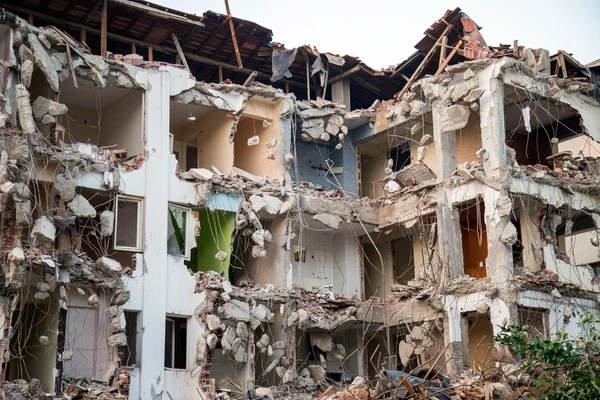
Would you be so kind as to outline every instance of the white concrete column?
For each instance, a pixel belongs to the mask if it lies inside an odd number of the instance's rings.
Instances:
[[[500,239],[507,225],[511,223],[509,220],[512,209],[512,201],[507,194],[503,194],[499,191],[486,186],[483,193],[485,222],[488,247],[488,255],[486,259],[486,269],[488,277],[499,287],[503,287],[509,279],[513,279],[513,264],[512,245],[502,243]]]
[[[145,110],[146,148],[147,152],[145,184],[147,194],[144,206],[144,265],[138,268],[144,268],[144,281],[143,304],[141,319],[142,324],[141,335],[141,356],[140,399],[162,399],[164,380],[164,351],[167,292],[167,243],[168,169],[164,167],[169,164],[169,72],[156,73],[147,73],[149,90],[145,94]]]
[[[458,210],[453,208],[452,201],[448,199],[446,191],[442,190],[438,199],[438,204],[436,209],[438,238],[437,243],[437,250],[441,264],[441,269],[433,272],[438,274],[442,284],[449,279],[461,278],[464,274],[464,270],[462,248],[462,237],[460,227],[460,215]]]
[[[505,134],[504,107],[504,85],[502,79],[498,77],[500,66],[497,62],[478,72],[478,77],[479,87],[486,90],[479,99],[480,109],[480,120],[482,143],[486,153],[483,159],[484,169],[487,176],[492,175],[494,171],[506,166],[506,152],[507,148]]]
[[[441,128],[441,121],[443,110],[443,105],[440,100],[435,100],[432,104],[433,132],[433,137],[435,145],[436,167],[436,174],[439,183],[447,179],[450,174],[456,170],[456,132],[454,131],[444,133]]]
[[[444,337],[445,343],[449,345],[445,355],[447,362],[446,364],[447,372],[457,374],[461,372],[464,368],[463,345],[462,323],[462,318],[459,305],[456,297],[452,295],[446,295],[442,300],[445,305],[446,316],[444,319]]]

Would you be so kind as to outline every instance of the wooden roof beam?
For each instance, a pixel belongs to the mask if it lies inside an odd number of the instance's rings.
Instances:
[[[95,4],[94,5],[90,11],[82,21],[83,24],[87,25],[92,19],[95,13],[99,10],[103,3],[103,1],[101,0],[96,0]]]
[[[185,23],[202,27],[206,26],[202,22],[191,19],[185,16],[176,14],[154,7],[150,6],[140,3],[128,0],[110,0],[110,2],[120,4],[130,8],[134,8],[139,10],[152,16],[173,21]]]
[[[194,51],[196,52],[200,52],[206,45],[207,44],[212,41],[212,40],[218,33],[222,28],[222,27],[226,25],[227,21],[228,20],[224,19],[218,25],[211,33],[206,40],[203,41],[199,48]]]

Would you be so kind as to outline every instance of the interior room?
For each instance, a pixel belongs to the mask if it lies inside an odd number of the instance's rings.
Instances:
[[[361,295],[360,282],[360,240],[357,236],[365,232],[359,223],[343,224],[335,231],[328,229],[322,224],[310,218],[306,218],[307,226],[300,231],[295,227],[296,238],[290,241],[295,257],[292,263],[293,275],[293,284],[308,289],[319,288],[343,294],[348,297]]]
[[[126,158],[144,153],[144,138],[143,134],[144,118],[144,92],[133,89],[125,89],[108,85],[103,89],[98,88],[90,81],[83,79],[78,79],[79,89],[74,88],[71,77],[62,83],[59,101],[64,103],[68,108],[67,114],[58,117],[58,122],[65,128],[64,141],[68,143],[80,142],[93,144],[113,151],[121,158]],[[61,134],[56,130],[54,134],[56,139],[62,139]]]
[[[193,168],[203,168],[210,169],[213,165],[220,171],[224,173],[230,172],[233,161],[233,155],[229,141],[229,134],[233,121],[225,112],[206,107],[185,104],[170,100],[170,109],[169,130],[172,137],[172,151],[179,163],[179,171],[187,171]]]
[[[428,228],[425,220],[425,225],[416,224],[409,229],[399,226],[384,231],[371,234],[371,240],[366,235],[362,237],[364,276],[364,287],[365,299],[375,296],[382,297],[390,294],[392,284],[399,284],[404,285],[418,277],[419,270],[427,256],[427,242],[420,237],[428,237],[420,230]],[[383,269],[381,263],[383,258]]]
[[[471,368],[476,369],[480,369],[484,367],[488,367],[496,363],[492,360],[491,351],[494,345],[494,337],[492,324],[490,320],[489,314],[482,314],[475,312],[466,315],[463,321],[464,322],[468,339],[468,357]]]
[[[472,277],[480,279],[487,277],[486,264],[486,260],[488,252],[488,245],[486,231],[483,200],[479,198],[473,201],[461,204],[459,207],[464,273]]]
[[[560,142],[582,134],[581,120],[576,110],[568,105],[546,98],[535,98],[521,90],[511,86],[505,86],[505,107],[504,111],[506,136],[506,144],[516,151],[516,161],[521,165],[533,165],[537,164],[546,165],[554,169],[553,160],[550,156],[558,154],[561,148],[568,150],[567,146],[559,146]]]
[[[387,131],[378,134],[370,140],[359,144],[362,197],[380,198],[385,195],[384,189],[386,175],[385,170],[388,166],[388,161],[392,160],[391,171],[396,172],[418,163],[419,157],[419,148],[424,135],[433,136],[433,126],[431,113],[422,116],[421,121],[394,127]],[[422,161],[432,172],[436,171],[437,165],[435,151],[435,143],[430,143],[425,151]],[[420,128],[410,130],[416,124]]]

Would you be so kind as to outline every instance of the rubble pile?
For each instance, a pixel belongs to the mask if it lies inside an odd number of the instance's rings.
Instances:
[[[73,378],[64,380],[63,384],[67,398],[75,400],[96,399],[104,399],[108,400],[127,399],[129,394],[130,374],[127,370],[123,369],[118,371],[118,375],[114,380],[114,384],[109,384],[101,380],[84,378]]]

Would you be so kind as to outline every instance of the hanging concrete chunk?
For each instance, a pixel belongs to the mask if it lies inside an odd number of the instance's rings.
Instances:
[[[39,241],[47,241],[51,242],[55,240],[56,234],[56,229],[54,225],[51,220],[44,216],[42,216],[36,220],[32,228],[31,237],[35,237]]]
[[[97,260],[96,265],[97,267],[102,270],[109,273],[118,272],[116,273],[121,272],[122,268],[121,264],[117,261],[107,257],[101,257]]]
[[[513,245],[517,240],[517,231],[515,225],[511,222],[509,221],[502,233],[500,237],[500,242],[505,244],[508,245]]]
[[[431,135],[427,134],[424,134],[420,141],[421,146],[426,146],[432,143],[433,143],[433,138]]]
[[[401,341],[399,344],[399,354],[402,365],[404,366],[408,365],[411,356],[412,356],[414,349],[412,345],[405,342],[406,341]]]
[[[283,204],[283,203],[279,198],[269,195],[265,194],[264,196],[263,194],[263,199],[265,202],[265,211],[270,214],[275,214],[279,213],[280,210]]]
[[[238,321],[249,322],[250,318],[250,312],[248,303],[240,301],[235,299],[231,299],[231,300],[223,305],[223,313],[226,319]]]
[[[18,111],[19,121],[22,129],[25,134],[33,134],[36,130],[35,124],[33,118],[30,100],[29,93],[23,84],[16,84],[15,87],[16,99]]]
[[[35,118],[40,119],[47,114],[51,116],[57,116],[65,114],[68,112],[68,108],[65,105],[40,96],[38,96],[32,105]]]
[[[58,174],[56,178],[54,185],[54,190],[60,197],[64,202],[69,202],[75,198],[76,193],[77,183],[75,179],[71,178],[72,179],[67,179],[62,175]]]
[[[250,196],[249,200],[252,205],[252,209],[254,212],[258,212],[265,207],[267,203],[263,197],[255,194],[251,195],[253,196]]]
[[[412,126],[410,132],[412,136],[415,136],[422,130],[423,126],[421,122],[418,122]]]
[[[445,108],[442,114],[441,123],[441,129],[443,133],[451,132],[457,130],[464,128],[467,125],[470,113],[469,107],[461,105],[452,105],[452,106]]]
[[[330,122],[329,122],[326,127],[326,132],[331,135],[336,135],[339,133],[340,129],[341,128],[337,125]]]
[[[28,40],[33,51],[35,61],[37,65],[46,77],[52,91],[59,93],[59,78],[53,63],[48,53],[41,43],[36,35],[30,33],[28,36]]]
[[[321,351],[325,352],[329,352],[333,350],[333,343],[332,338],[330,333],[324,332],[311,332],[310,335],[311,345],[316,347],[320,349]]]
[[[203,367],[206,361],[207,357],[207,345],[205,337],[201,335],[200,334],[197,340],[195,362],[197,366]]]
[[[107,341],[109,347],[113,347],[124,346],[127,344],[127,339],[125,333],[121,332],[110,336]]]
[[[107,237],[112,235],[114,228],[114,213],[109,210],[105,210],[100,214],[101,232],[101,237]]]
[[[477,100],[482,96],[485,91],[485,89],[480,88],[476,88],[472,90],[471,90],[468,95],[464,98],[464,101],[471,102],[473,102]]]
[[[31,79],[34,71],[34,65],[33,61],[29,60],[24,60],[21,66],[21,81],[26,88],[29,88],[31,83]]]
[[[247,145],[250,147],[258,145],[260,142],[260,137],[257,135],[253,135],[255,136],[250,137],[247,142]]]
[[[96,211],[94,207],[81,195],[77,195],[67,206],[68,210],[78,217],[83,218],[96,218]]]
[[[334,229],[338,229],[339,225],[342,221],[342,220],[339,216],[331,214],[321,213],[319,214],[315,215],[314,214],[313,219],[320,222],[329,227]]]

